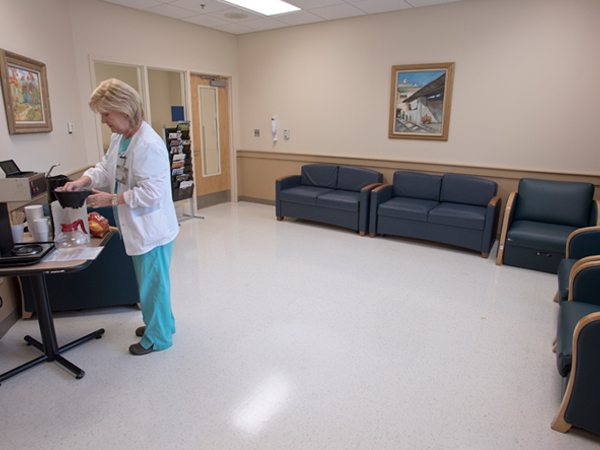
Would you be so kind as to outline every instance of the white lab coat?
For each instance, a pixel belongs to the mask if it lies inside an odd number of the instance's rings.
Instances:
[[[125,204],[118,205],[119,226],[121,231],[127,255],[141,255],[156,247],[172,242],[178,233],[179,227],[172,198],[171,183],[171,172],[168,151],[165,144],[157,133],[144,121],[142,125],[131,139],[128,148],[123,154],[126,158],[125,167],[129,170],[126,183],[118,183],[117,193],[123,192]],[[114,194],[117,162],[119,147],[123,135],[113,134],[109,148],[102,160],[94,167],[86,171],[83,175],[91,178],[93,188],[110,187],[110,192]]]

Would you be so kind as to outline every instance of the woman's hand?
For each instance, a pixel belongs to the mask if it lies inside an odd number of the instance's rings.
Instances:
[[[87,199],[89,205],[93,208],[97,208],[105,206],[111,206],[112,202],[112,194],[92,189],[93,195],[90,195]]]
[[[91,179],[87,175],[76,180],[71,182],[67,182],[64,186],[56,188],[55,190],[60,192],[63,191],[81,191],[85,187],[91,185]]]

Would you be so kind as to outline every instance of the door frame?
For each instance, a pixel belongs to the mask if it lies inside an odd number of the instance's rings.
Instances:
[[[190,76],[192,74],[199,76],[212,76],[220,78],[225,78],[227,82],[226,90],[227,88],[228,119],[229,123],[228,130],[230,144],[229,147],[230,171],[230,182],[231,202],[238,202],[237,193],[237,169],[235,155],[235,148],[233,128],[234,128],[233,115],[233,78],[231,75],[221,74],[216,74],[209,71],[188,71],[187,76],[188,89],[187,90],[189,110],[191,115],[192,108]],[[197,210],[196,194],[194,188],[194,201],[195,209]],[[190,119],[190,127],[193,128],[193,121]],[[194,177],[198,176],[194,171]],[[193,162],[195,165],[195,158]]]
[[[185,98],[185,107],[191,116],[192,109],[191,97],[190,74],[203,75],[209,75],[227,79],[229,134],[230,144],[229,149],[231,202],[238,202],[238,192],[236,156],[235,146],[233,98],[235,93],[233,75],[225,73],[217,74],[209,70],[192,70],[146,63],[141,61],[125,60],[119,58],[88,55],[90,79],[91,83],[89,97],[97,86],[94,62],[99,62],[109,64],[133,66],[138,67],[139,71],[138,77],[143,91],[142,100],[147,119],[151,121],[147,68],[181,72],[184,78]],[[102,140],[101,123],[94,118],[96,132],[97,152],[100,161],[104,155]],[[193,197],[194,211],[198,212],[195,189],[194,190]],[[185,118],[190,121],[190,126],[193,126],[189,116]],[[193,177],[197,177],[195,171]]]

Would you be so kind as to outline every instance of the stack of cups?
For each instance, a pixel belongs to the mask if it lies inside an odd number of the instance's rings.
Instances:
[[[32,205],[24,207],[27,218],[28,227],[35,242],[47,242],[49,237],[49,226],[48,219],[43,214],[42,205]]]

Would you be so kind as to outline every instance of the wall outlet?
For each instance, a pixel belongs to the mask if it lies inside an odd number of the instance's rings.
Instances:
[[[260,137],[260,131],[259,129],[255,129],[254,132],[254,136],[256,137]]]
[[[284,138],[286,139],[290,139],[290,129],[284,129]]]

